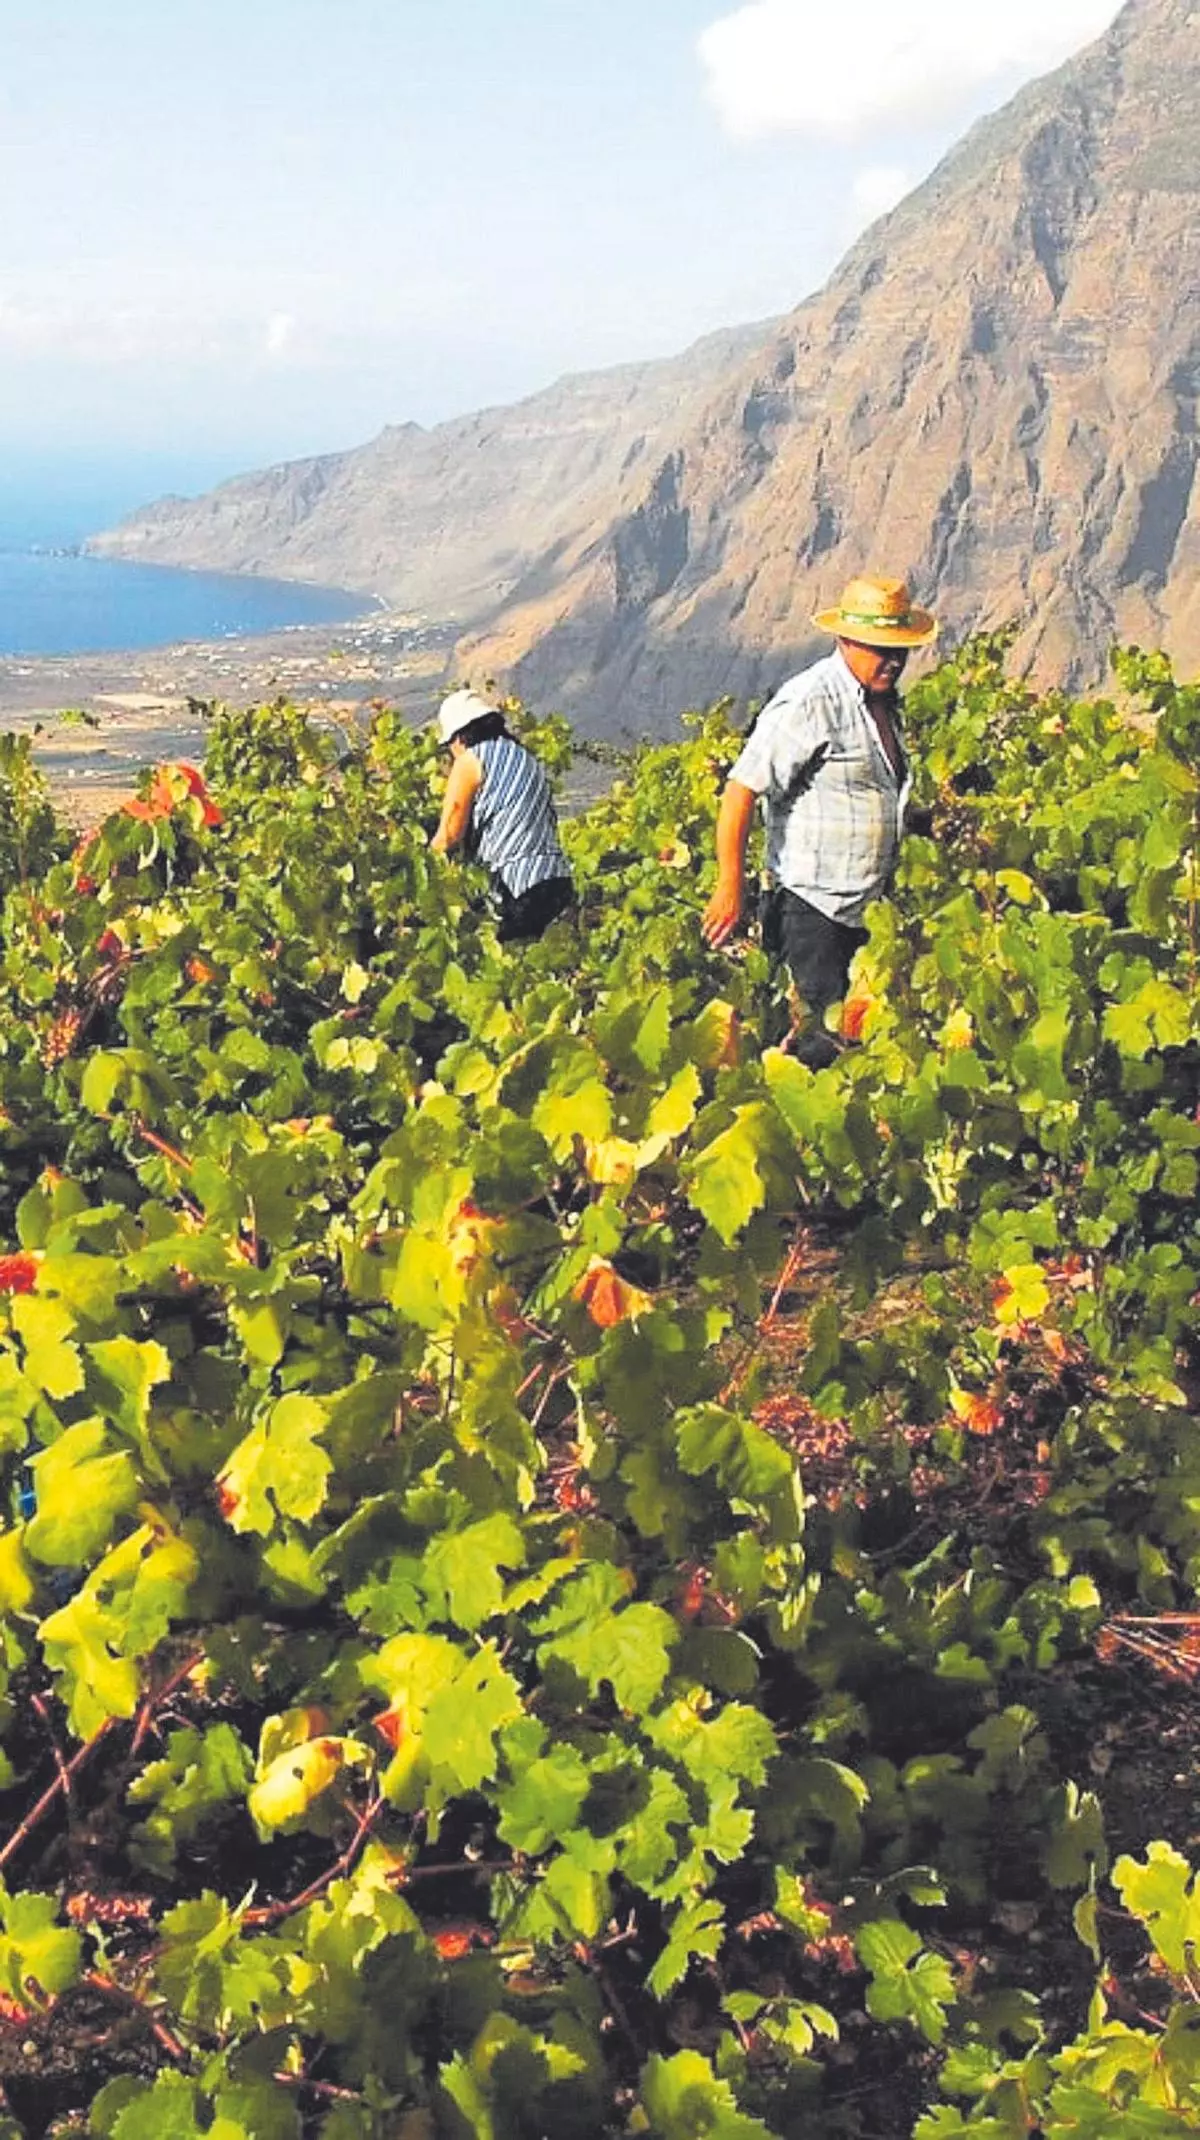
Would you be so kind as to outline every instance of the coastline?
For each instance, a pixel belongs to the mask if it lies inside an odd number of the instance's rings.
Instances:
[[[372,699],[382,698],[418,719],[431,710],[459,628],[375,609],[347,624],[290,626],[269,634],[130,651],[38,657],[0,656],[0,727],[20,731],[40,730],[35,747],[61,808],[78,821],[94,821],[133,789],[143,767],[165,757],[201,756],[204,733],[193,703],[253,704],[284,697],[310,709],[350,713]],[[67,710],[90,717],[86,722],[61,718]]]

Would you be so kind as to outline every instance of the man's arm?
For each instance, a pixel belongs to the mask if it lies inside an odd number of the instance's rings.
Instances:
[[[749,834],[758,797],[754,790],[731,778],[725,787],[718,818],[716,836],[718,874],[716,887],[702,918],[702,933],[711,946],[718,949],[732,936],[742,917],[745,894],[745,860]]]
[[[439,825],[430,842],[432,851],[444,854],[452,850],[462,842],[469,826],[474,798],[482,780],[482,769],[471,751],[464,750],[454,759],[447,782]]]

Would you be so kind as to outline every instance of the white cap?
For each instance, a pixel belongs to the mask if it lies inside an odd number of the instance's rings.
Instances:
[[[496,710],[471,689],[461,689],[449,695],[443,702],[438,713],[437,720],[442,742],[448,744],[454,736],[477,720],[493,714]]]

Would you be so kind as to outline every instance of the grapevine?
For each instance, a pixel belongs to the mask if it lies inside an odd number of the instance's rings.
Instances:
[[[639,749],[565,829],[581,910],[517,952],[498,946],[478,875],[429,856],[439,771],[429,738],[381,707],[366,731],[332,735],[287,706],[212,712],[205,770],[166,766],[80,843],[59,825],[25,743],[0,755],[0,1645],[0,2133],[274,2140],[535,2140],[538,2135],[934,2140],[1183,2134],[1200,2118],[1200,1905],[1183,1822],[1168,1836],[1105,1804],[1105,1733],[1142,1687],[1191,1699],[1200,1651],[1200,1481],[1193,1414],[1200,1354],[1197,756],[1200,698],[1156,656],[1117,656],[1118,703],[1041,696],[1005,677],[1003,637],[975,641],[909,696],[923,822],[855,965],[835,1064],[815,1074],[792,1055],[773,975],[751,942],[718,956],[699,937],[718,795],[740,742],[726,706],[690,718],[682,742]],[[512,713],[557,774],[571,761],[566,725]]]

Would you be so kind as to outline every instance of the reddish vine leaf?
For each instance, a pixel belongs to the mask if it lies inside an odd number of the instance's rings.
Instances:
[[[594,1256],[574,1289],[574,1297],[584,1306],[592,1321],[601,1329],[608,1329],[621,1322],[649,1311],[655,1305],[650,1295],[626,1281],[608,1260]]]
[[[32,1292],[36,1286],[40,1259],[36,1253],[25,1251],[0,1256],[0,1293],[21,1294]]]

